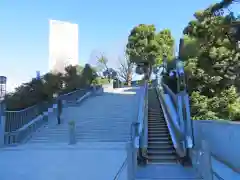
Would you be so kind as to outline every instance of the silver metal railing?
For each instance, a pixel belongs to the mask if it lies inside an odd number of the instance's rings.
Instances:
[[[5,132],[12,132],[22,127],[30,122],[36,118],[44,112],[48,110],[55,100],[60,99],[66,102],[66,103],[70,103],[76,101],[78,98],[83,96],[87,91],[86,89],[80,89],[66,94],[61,95],[56,99],[53,100],[53,102],[43,102],[38,104],[19,111],[6,111],[6,117]]]
[[[178,122],[178,119],[174,119],[171,113],[173,113],[169,107],[165,99],[163,90],[157,87],[156,90],[158,95],[159,101],[161,105],[163,110],[164,116],[166,120],[170,134],[172,138],[174,147],[176,150],[177,154],[181,157],[185,157],[186,155],[186,153],[184,145],[184,141],[185,137],[184,132],[180,126]],[[178,118],[178,116],[174,116],[177,118]]]
[[[33,120],[29,122],[30,123],[24,125],[20,128],[14,131],[10,132],[5,132],[4,135],[4,143],[5,145],[16,144],[20,143],[27,140],[27,139],[31,137],[32,132],[34,132],[46,122],[50,119],[56,119],[57,122],[57,107],[54,103],[47,111],[42,114],[38,116]],[[80,102],[84,101],[87,98],[92,95],[92,92],[88,92],[83,96],[76,101]]]

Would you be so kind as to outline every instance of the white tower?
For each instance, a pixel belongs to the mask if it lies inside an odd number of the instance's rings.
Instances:
[[[67,22],[60,21],[54,20],[50,20],[49,22],[50,26],[49,39],[49,71],[55,72],[59,72],[64,73],[65,66],[66,67],[70,65],[74,65],[73,66],[78,64],[78,25]]]

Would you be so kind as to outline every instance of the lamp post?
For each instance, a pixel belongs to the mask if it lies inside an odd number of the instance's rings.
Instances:
[[[54,93],[53,96],[55,100],[56,98],[57,103],[56,101],[57,105],[56,103],[57,109],[57,124],[61,124],[61,120],[62,108],[62,100],[59,98],[58,93]]]
[[[163,55],[163,73],[166,73],[167,71],[167,56],[165,55]]]
[[[6,107],[5,103],[4,99],[5,101],[6,91],[6,86],[7,78],[4,76],[0,76],[0,147],[3,146],[4,146],[4,142],[5,130],[5,117]]]
[[[179,58],[178,60],[177,58],[176,63],[177,80],[178,78],[177,83],[178,89],[177,87],[178,92],[185,90],[186,90],[186,85],[185,78],[184,67],[183,63]]]

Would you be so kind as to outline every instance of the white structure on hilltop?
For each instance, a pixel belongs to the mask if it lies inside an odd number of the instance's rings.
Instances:
[[[50,20],[49,22],[50,26],[49,39],[49,71],[54,72],[59,72],[64,73],[64,70],[66,66],[73,65],[73,66],[78,64],[78,25],[67,22],[55,20]]]

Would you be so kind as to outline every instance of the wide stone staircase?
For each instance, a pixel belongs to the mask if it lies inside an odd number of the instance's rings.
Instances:
[[[163,112],[160,106],[155,89],[149,89],[148,96],[148,163],[175,163],[177,162],[175,149],[174,149],[167,125],[167,124],[164,118]]]
[[[51,118],[45,126],[41,128],[35,133],[32,136],[26,143],[68,143],[68,134],[69,129],[68,125],[69,121],[75,121],[76,131],[76,138],[78,142],[90,141],[95,142],[125,142],[130,140],[130,130],[131,124],[136,118],[138,97],[137,96],[138,88],[134,88],[130,89],[124,88],[125,89],[114,90],[110,90],[102,95],[100,96],[91,97],[88,99],[81,105],[64,108],[62,118],[62,122],[60,125],[56,125],[56,118]]]

